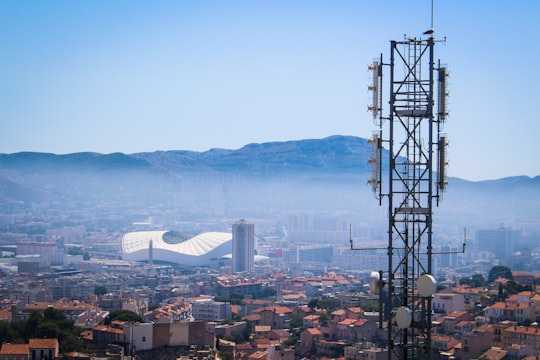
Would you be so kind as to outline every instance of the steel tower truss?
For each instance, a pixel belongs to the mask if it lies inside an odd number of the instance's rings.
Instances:
[[[369,181],[378,196],[381,205],[384,197],[388,200],[388,267],[385,279],[379,278],[380,292],[386,294],[385,317],[387,324],[389,359],[427,359],[433,356],[431,346],[432,297],[435,287],[432,271],[432,227],[433,202],[438,205],[441,193],[445,185],[445,155],[446,139],[441,133],[441,126],[445,119],[446,69],[434,64],[434,37],[424,39],[406,38],[402,41],[391,41],[390,64],[376,61],[370,69],[374,71],[374,83],[369,88],[374,94],[374,106],[370,107],[375,118],[379,119],[379,132],[370,140],[373,144],[373,158],[369,160],[373,167],[373,177]],[[390,85],[389,115],[385,118],[379,105],[382,101],[382,68],[389,68]],[[388,182],[383,185],[383,161],[388,163],[384,176],[388,175]],[[387,125],[389,133],[387,140],[383,136],[383,129]],[[383,154],[382,147],[387,147],[389,151]],[[433,93],[438,87],[438,97]]]

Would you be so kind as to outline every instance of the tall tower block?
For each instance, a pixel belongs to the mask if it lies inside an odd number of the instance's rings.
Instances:
[[[254,268],[255,243],[254,234],[254,224],[242,219],[233,224],[232,231],[232,252],[233,271],[234,273],[243,272],[253,272]]]

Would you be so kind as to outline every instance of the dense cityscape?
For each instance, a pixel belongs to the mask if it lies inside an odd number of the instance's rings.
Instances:
[[[89,209],[76,214],[55,204],[43,204],[5,206],[1,221],[2,267],[1,358],[13,359],[16,354],[31,354],[31,358],[112,358],[198,358],[247,359],[343,358],[351,360],[388,358],[385,348],[387,336],[380,322],[379,294],[370,290],[370,273],[386,267],[387,257],[384,250],[352,251],[349,240],[384,248],[380,227],[355,225],[351,230],[345,220],[332,213],[285,213],[273,218],[229,219],[225,217],[177,223],[176,229],[167,228],[161,223],[158,209],[152,208],[145,214],[138,209],[133,216],[103,215],[99,218]],[[435,259],[437,290],[433,297],[433,349],[439,359],[505,358],[512,359],[533,358],[540,353],[540,335],[538,324],[540,313],[540,275],[537,233],[502,225],[465,234],[466,248],[459,242],[438,241]],[[143,221],[128,221],[143,216]]]
[[[540,360],[540,169],[537,157],[539,124],[534,117],[540,71],[521,59],[537,57],[540,2],[438,1],[170,1],[4,1],[0,3],[1,82],[0,201],[0,360]]]

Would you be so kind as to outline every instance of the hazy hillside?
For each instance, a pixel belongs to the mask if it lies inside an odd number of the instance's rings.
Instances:
[[[176,215],[196,211],[211,216],[218,214],[229,216],[267,216],[297,211],[348,213],[362,221],[380,220],[381,211],[367,184],[368,174],[367,160],[371,155],[371,148],[366,139],[349,136],[333,136],[329,138],[257,144],[250,144],[236,150],[216,149],[200,152],[178,150],[131,154],[113,154],[79,153],[63,155],[31,153],[0,154],[0,210],[8,213],[13,205],[28,207],[44,202],[56,204],[61,208],[90,209],[107,208],[109,214],[127,207],[131,212],[145,212],[149,207],[170,210]],[[473,182],[450,178],[450,184],[436,213],[446,223],[462,224],[467,223],[528,223],[537,221],[540,211],[540,178],[514,177],[489,181]]]

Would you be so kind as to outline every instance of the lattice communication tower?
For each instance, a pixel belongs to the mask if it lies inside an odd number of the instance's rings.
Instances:
[[[431,346],[432,320],[432,298],[437,284],[432,274],[432,244],[433,204],[438,205],[446,185],[446,154],[447,140],[442,130],[447,114],[446,106],[447,88],[447,68],[434,61],[435,40],[432,31],[427,31],[422,38],[405,38],[401,41],[391,41],[389,62],[384,64],[382,56],[368,67],[373,73],[373,81],[369,88],[372,93],[372,103],[370,107],[378,129],[370,140],[373,154],[369,162],[372,168],[372,176],[368,182],[372,187],[381,206],[387,201],[388,209],[388,269],[372,275],[373,287],[380,292],[380,327],[386,324],[389,359],[428,359],[434,357]],[[388,69],[389,83],[388,115],[383,115],[383,75]]]

